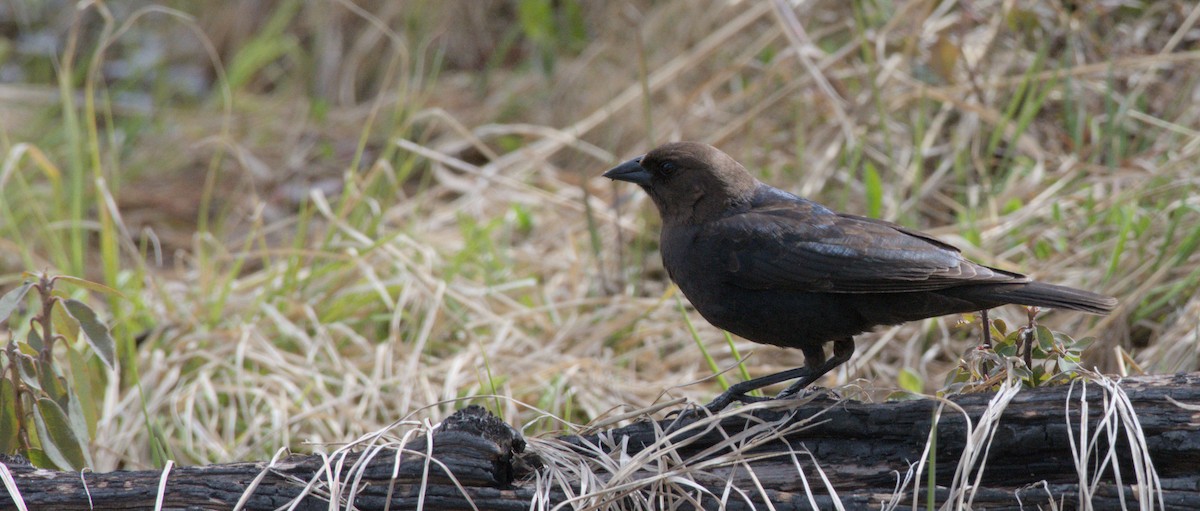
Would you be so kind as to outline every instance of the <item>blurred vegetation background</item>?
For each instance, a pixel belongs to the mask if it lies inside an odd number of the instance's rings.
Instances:
[[[1040,321],[1077,338],[1095,336],[1083,365],[1123,374],[1196,370],[1200,347],[1200,173],[1196,170],[1200,148],[1200,6],[1187,1],[806,1],[571,0],[91,2],[12,0],[0,4],[0,291],[16,290],[32,271],[87,279],[55,286],[58,296],[88,304],[111,329],[118,369],[109,369],[73,323],[63,320],[51,363],[16,375],[13,350],[6,351],[0,441],[15,445],[13,385],[56,386],[31,374],[48,371],[69,389],[52,395],[63,417],[41,412],[34,438],[75,439],[94,470],[268,458],[280,449],[323,450],[401,421],[437,419],[473,401],[532,433],[570,431],[575,425],[680,396],[703,402],[721,389],[704,354],[719,371],[738,366],[739,355],[673,291],[657,259],[657,220],[642,192],[597,177],[610,165],[669,140],[711,142],[741,160],[760,179],[844,211],[884,218],[933,233],[984,263],[1121,298],[1122,306],[1108,318],[1049,312]],[[947,317],[860,335],[856,357],[823,382],[859,399],[879,399],[900,387],[937,392],[979,341],[963,318]],[[802,354],[733,340],[746,372],[757,376],[800,365]],[[31,324],[41,311],[33,292],[15,303],[0,338],[32,357]],[[1014,326],[1024,323],[1024,311],[1014,306],[993,313]]]

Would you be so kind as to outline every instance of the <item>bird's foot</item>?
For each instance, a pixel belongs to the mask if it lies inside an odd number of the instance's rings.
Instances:
[[[680,427],[705,417],[709,417],[718,413],[736,401],[747,404],[773,400],[774,398],[754,396],[748,396],[743,393],[726,391],[709,403],[703,406],[691,406],[670,412],[664,417],[664,422],[670,421],[666,431],[674,431]]]
[[[770,400],[773,398],[746,395],[744,392],[736,392],[732,388],[719,395],[709,403],[704,406],[710,413],[718,413],[736,401],[745,404],[750,404]]]
[[[813,396],[820,394],[827,394],[836,400],[840,400],[841,396],[836,390],[829,388],[818,386],[808,386],[794,389],[790,387],[779,393],[774,399],[792,399]]]
[[[673,432],[679,429],[683,426],[694,422],[712,414],[707,409],[699,406],[689,405],[687,407],[669,412],[664,418],[662,423],[666,432]]]
[[[802,378],[797,381],[780,392],[776,397],[776,399],[782,399],[795,397],[800,395],[807,394],[802,392],[809,388],[809,384],[813,383],[813,379],[809,378]]]
[[[670,420],[676,423],[686,420],[693,420],[702,417],[718,413],[735,402],[740,402],[746,404],[772,400],[768,397],[748,396],[743,393],[726,391],[718,396],[709,403],[701,407],[691,406],[670,412],[666,415],[665,420]]]
[[[818,390],[818,388],[796,388],[788,387],[779,393],[774,399],[788,399],[800,396],[802,390],[806,394],[810,392]]]
[[[717,414],[735,402],[746,404],[810,396],[821,393],[830,393],[835,399],[839,397],[832,389],[821,387],[812,387],[793,385],[774,397],[751,396],[733,389],[727,391],[719,395],[703,407],[693,406],[673,411],[667,414],[664,420],[671,422],[666,431],[673,431],[684,425],[699,419]]]

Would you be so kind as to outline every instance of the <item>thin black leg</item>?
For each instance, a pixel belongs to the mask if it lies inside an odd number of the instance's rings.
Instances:
[[[1030,306],[1026,308],[1028,322],[1025,335],[1020,336],[1023,342],[1024,360],[1028,369],[1032,371],[1032,350],[1036,337],[1036,317],[1041,308],[1034,306]]]
[[[734,402],[751,403],[770,399],[746,396],[748,392],[789,380],[798,380],[782,392],[777,398],[787,397],[795,394],[850,358],[856,348],[851,337],[834,342],[834,357],[824,361],[824,352],[806,353],[806,366],[784,371],[737,383],[704,406],[711,412],[718,412]]]
[[[982,309],[980,313],[982,321],[982,346],[989,349],[992,347],[990,331],[991,326],[987,309]]]
[[[784,398],[792,396],[796,394],[819,379],[827,373],[846,362],[850,359],[855,350],[853,339],[848,337],[834,342],[834,356],[828,360],[823,362],[819,367],[810,374],[799,380],[791,385],[779,394],[776,398]]]

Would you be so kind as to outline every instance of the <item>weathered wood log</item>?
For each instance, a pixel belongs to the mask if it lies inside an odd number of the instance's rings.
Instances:
[[[3,462],[12,476],[0,498],[0,509],[14,509],[14,488],[30,509],[151,509],[161,493],[164,509],[229,509],[242,500],[243,509],[274,509],[298,502],[297,509],[329,509],[330,499],[340,508],[391,509],[520,509],[566,507],[702,508],[761,509],[769,500],[775,509],[832,508],[836,499],[847,509],[878,509],[891,504],[924,507],[931,467],[936,505],[993,509],[1076,508],[1083,497],[1096,509],[1145,508],[1151,499],[1155,509],[1200,509],[1200,373],[1184,375],[1128,378],[1119,383],[1123,394],[1113,394],[1097,383],[1026,390],[1014,394],[983,394],[874,404],[818,398],[803,402],[759,404],[719,419],[690,417],[676,421],[644,422],[587,435],[531,440],[528,448],[518,432],[478,407],[464,408],[442,423],[430,436],[410,441],[402,451],[383,445],[328,457],[292,456],[278,461],[175,468],[165,475],[159,470],[80,474],[40,470],[19,463]],[[933,456],[926,451],[937,408],[941,407]],[[937,462],[918,473],[913,467],[930,458]]]

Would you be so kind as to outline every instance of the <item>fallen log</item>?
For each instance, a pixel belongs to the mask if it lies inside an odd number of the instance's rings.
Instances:
[[[36,469],[12,459],[1,460],[0,475],[8,492],[0,493],[0,507],[56,510],[153,508],[160,498],[164,509],[280,509],[329,509],[331,500],[339,509],[454,509],[643,508],[764,509],[832,509],[838,501],[845,509],[924,508],[928,498],[944,508],[1029,509],[1043,508],[1074,509],[1086,500],[1095,509],[1200,509],[1200,373],[1105,380],[1044,388],[872,404],[817,396],[804,400],[760,403],[710,417],[688,414],[674,421],[640,421],[623,427],[573,436],[523,439],[518,431],[476,406],[461,409],[431,432],[399,445],[379,438],[324,456],[291,456],[273,461],[173,468],[164,471],[64,472]]]

